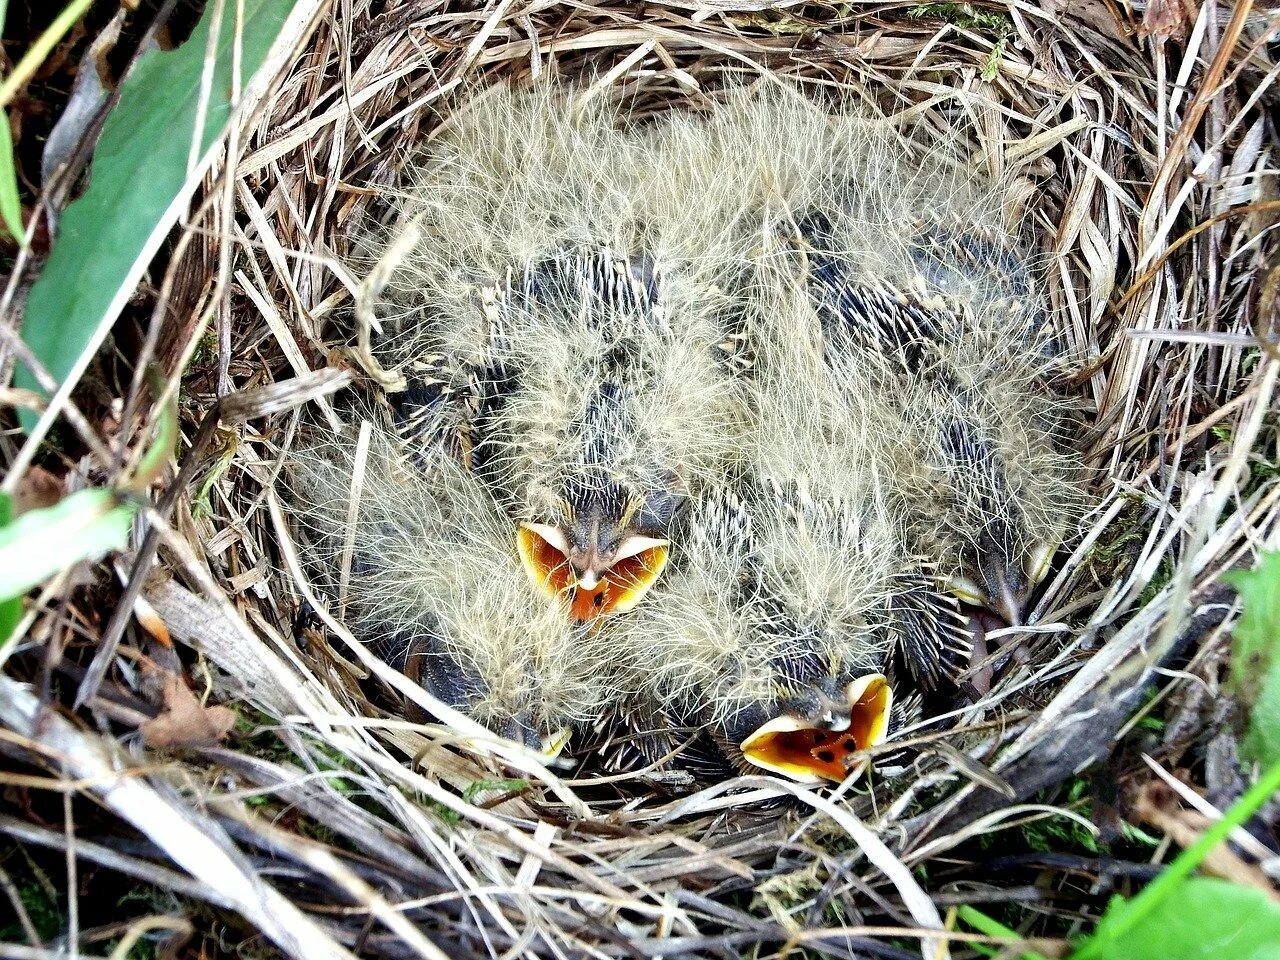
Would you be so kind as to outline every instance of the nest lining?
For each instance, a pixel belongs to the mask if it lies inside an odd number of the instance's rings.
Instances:
[[[1275,536],[1277,485],[1250,462],[1276,444],[1272,403],[1278,362],[1251,335],[1276,323],[1265,280],[1275,258],[1266,204],[1274,196],[1274,131],[1264,111],[1275,72],[1260,18],[1201,16],[1184,45],[1139,39],[1107,13],[997,7],[991,30],[893,11],[705,8],[498,8],[356,1],[321,24],[243,143],[234,171],[236,218],[224,223],[215,208],[199,226],[237,245],[211,356],[188,370],[184,394],[187,473],[146,599],[214,679],[215,696],[256,721],[255,735],[183,754],[140,781],[224,847],[249,883],[247,901],[216,889],[182,893],[236,911],[288,953],[337,956],[356,945],[371,955],[559,955],[745,955],[791,939],[822,955],[905,954],[863,927],[896,927],[901,938],[937,919],[902,868],[942,863],[961,843],[1029,814],[1024,802],[1106,754],[1143,698],[1156,664],[1178,655],[1183,676],[1218,683],[1226,607],[1215,577]],[[1098,504],[1071,556],[1044,589],[1035,624],[995,669],[991,695],[958,711],[950,731],[917,737],[920,754],[908,772],[852,793],[818,794],[747,777],[702,790],[658,767],[619,774],[545,770],[432,702],[361,647],[309,589],[273,484],[307,401],[324,409],[336,389],[363,376],[332,334],[352,309],[353,281],[342,268],[364,221],[381,217],[403,161],[442,119],[437,110],[467,84],[531,81],[546,70],[617,85],[637,114],[704,106],[720,87],[764,69],[795,76],[915,125],[922,140],[967,130],[969,152],[996,173],[1011,164],[1035,171],[1026,202],[1055,318],[1073,353],[1090,359],[1076,379],[1094,426],[1084,442]],[[183,317],[218,271],[217,243],[172,263],[171,315]],[[1156,699],[1186,726],[1204,713],[1188,678],[1164,683]],[[389,688],[452,725],[424,725],[399,715]],[[178,321],[162,331],[171,357],[183,355],[198,332]],[[273,824],[243,803],[248,795],[293,812],[292,826]],[[217,394],[235,388],[217,431],[199,424]],[[1185,754],[1190,734],[1157,745],[1170,763]],[[175,852],[127,857],[140,874]],[[289,881],[272,888],[269,863],[288,863]],[[127,691],[132,674],[117,666],[110,681]]]

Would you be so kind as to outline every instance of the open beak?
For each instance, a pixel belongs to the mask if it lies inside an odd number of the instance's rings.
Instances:
[[[524,524],[516,532],[516,545],[523,565],[532,582],[549,597],[567,597],[571,617],[582,622],[600,616],[627,612],[636,606],[660,576],[668,560],[669,541],[636,536],[626,539],[611,565],[599,573],[581,577],[574,570],[568,558],[568,545],[561,532],[546,524]]]
[[[824,781],[843,782],[850,774],[859,775],[865,767],[864,761],[852,767],[847,760],[852,755],[880,744],[887,735],[892,704],[892,689],[883,674],[868,674],[848,685],[849,722],[845,729],[839,730],[808,724],[796,717],[788,715],[779,716],[762,725],[740,744],[744,758],[750,764],[804,784],[818,784]]]

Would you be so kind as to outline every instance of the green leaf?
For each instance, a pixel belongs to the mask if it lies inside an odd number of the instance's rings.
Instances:
[[[1182,882],[1138,925],[1123,931],[1112,930],[1117,917],[1122,917],[1129,905],[1119,898],[1114,899],[1100,922],[1095,936],[1106,944],[1095,956],[1102,960],[1280,960],[1280,908],[1260,890],[1212,878],[1195,877]]]
[[[986,61],[980,74],[982,81],[994,81],[998,75],[1003,58],[1007,38],[1002,37],[996,41]]]
[[[1129,902],[1116,897],[1109,905],[1102,924],[1071,956],[1070,960],[1112,960],[1126,955],[1112,950],[1115,943],[1127,943],[1146,934],[1155,935],[1154,927],[1165,921],[1166,902],[1185,903],[1184,886],[1200,884],[1190,876],[1209,853],[1226,839],[1232,830],[1242,825],[1280,790],[1280,762],[1264,770],[1256,783],[1151,883]],[[1182,956],[1199,957],[1200,953],[1176,953],[1167,956],[1172,960]],[[1206,934],[1218,928],[1205,926]]]
[[[164,408],[152,410],[155,421],[153,428],[153,437],[147,450],[144,454],[133,477],[125,485],[129,490],[144,491],[160,475],[166,464],[176,451],[178,443],[178,399],[176,391]],[[153,367],[148,370],[148,379],[153,393],[157,396],[163,392],[164,385],[157,368]]]
[[[21,205],[13,149],[12,136],[6,112],[0,109],[0,219],[8,233],[20,243],[25,238],[21,215]]]
[[[121,86],[119,102],[106,119],[92,165],[90,184],[84,195],[66,209],[50,258],[28,297],[23,332],[27,344],[59,384],[79,379],[182,208],[193,143],[199,143],[195,155],[200,158],[223,135],[231,114],[233,51],[239,34],[242,88],[261,66],[297,0],[243,0],[244,18],[237,31],[237,2],[210,3],[190,39],[176,51],[150,51],[142,57]],[[21,365],[15,373],[15,386],[39,389],[31,372]],[[209,46],[212,19],[219,6],[223,12],[214,46]],[[213,61],[212,81],[204,88],[203,77],[207,54]],[[36,420],[31,412],[21,412],[23,428],[30,431]],[[201,125],[201,101],[207,100]]]
[[[96,559],[109,551],[122,549],[126,543],[135,510],[133,505],[121,502],[117,494],[111,490],[93,489],[74,493],[52,507],[29,511],[0,530],[0,602],[19,597],[51,576],[81,560]]]
[[[21,597],[13,597],[0,602],[0,645],[10,637],[23,615],[23,605]],[[0,531],[9,526],[13,517],[13,508],[11,496],[0,491]],[[0,23],[3,23],[3,10],[0,6]],[[0,0],[1,6],[5,0]]]
[[[1280,763],[1280,624],[1280,552],[1263,553],[1255,570],[1231,572],[1225,579],[1237,589],[1243,602],[1243,613],[1234,630],[1231,677],[1236,694],[1249,711],[1248,731],[1243,747],[1247,756],[1266,765]]]

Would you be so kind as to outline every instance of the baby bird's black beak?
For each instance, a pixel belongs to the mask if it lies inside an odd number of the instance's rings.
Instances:
[[[980,563],[978,577],[957,576],[948,580],[948,586],[952,593],[964,603],[972,606],[985,608],[998,616],[1009,626],[1018,626],[1022,624],[1025,613],[1029,588],[1017,578],[1009,575],[1010,571],[1001,563]]]
[[[1037,543],[1024,556],[1013,559],[1006,558],[997,550],[980,550],[975,577],[960,576],[950,579],[951,591],[964,602],[984,607],[1001,617],[1010,626],[1024,625],[1032,593],[1047,573],[1054,551],[1053,545]]]
[[[1025,583],[1019,584],[1006,576],[1000,576],[993,585],[994,589],[987,592],[986,605],[1006,621],[1009,626],[1019,626],[1023,624],[1027,601],[1026,593],[1030,590]]]

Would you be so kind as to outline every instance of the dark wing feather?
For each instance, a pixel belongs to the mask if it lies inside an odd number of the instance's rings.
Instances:
[[[908,670],[923,689],[933,691],[945,684],[954,684],[967,666],[972,656],[972,641],[957,599],[940,589],[932,576],[922,573],[903,576],[890,601],[890,615],[896,636],[896,646]]]

